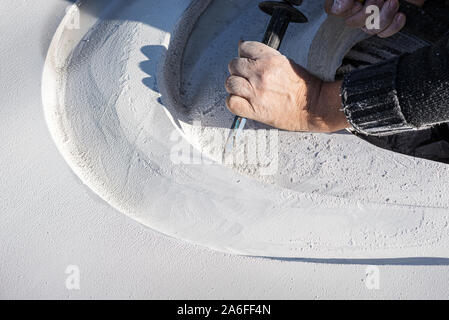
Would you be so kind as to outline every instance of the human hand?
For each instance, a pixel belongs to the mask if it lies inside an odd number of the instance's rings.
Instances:
[[[277,50],[258,42],[248,42],[239,43],[239,58],[233,59],[229,65],[229,71],[231,75],[226,82],[226,89],[229,94],[226,103],[230,111],[237,115],[264,123],[277,128],[292,131],[334,132],[349,127],[348,123],[344,114],[341,110],[341,99],[339,93],[342,82],[334,82],[330,83],[324,82],[309,73],[293,61],[280,54]]]
[[[399,6],[399,0],[368,0],[363,4],[357,0],[326,0],[325,5],[325,11],[329,14],[339,16],[345,19],[347,25],[356,28],[362,28],[366,33],[385,38],[393,35],[400,31],[405,26],[406,20],[406,16],[402,13],[398,12]],[[375,5],[379,7],[380,11],[380,28],[368,30],[366,27],[366,20],[372,13],[366,13],[366,8],[371,5]],[[426,0],[407,0],[408,2],[417,6],[422,6]]]

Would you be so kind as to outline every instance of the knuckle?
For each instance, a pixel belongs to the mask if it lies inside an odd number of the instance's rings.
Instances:
[[[226,85],[228,89],[232,91],[236,91],[239,88],[238,83],[238,78],[231,76],[226,81]]]
[[[246,51],[252,46],[251,41],[243,41],[240,45],[240,50],[245,51]]]
[[[235,65],[236,65],[237,59],[235,58],[233,59],[229,62],[228,67],[230,70],[234,69]]]
[[[231,77],[228,77],[226,80],[225,84],[228,89],[233,89],[231,88],[232,84],[231,81],[232,83]]]
[[[240,44],[240,48],[243,49],[247,49],[248,47],[249,45],[250,47],[251,41],[242,41]]]
[[[244,65],[248,68],[256,68],[258,67],[258,63],[257,60],[247,59],[249,58],[245,58],[241,60],[244,61]]]
[[[270,71],[267,67],[266,69],[262,69],[259,74],[259,78],[262,84],[265,85],[268,83],[269,83],[270,73]]]
[[[246,41],[242,43],[240,47],[240,51],[243,53],[248,53],[255,50],[258,47],[259,43],[254,41]]]

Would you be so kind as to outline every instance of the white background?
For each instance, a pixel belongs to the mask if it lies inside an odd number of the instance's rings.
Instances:
[[[142,226],[114,210],[92,193],[70,170],[58,152],[47,130],[41,103],[41,74],[47,48],[69,2],[62,0],[30,1],[24,0],[2,0],[0,4],[0,138],[0,298],[51,298],[64,299],[137,298],[186,299],[190,298],[245,299],[356,298],[449,298],[449,268],[445,259],[332,260],[278,260],[227,255],[172,239]],[[81,273],[80,290],[68,290],[65,285],[66,277],[65,271],[68,265],[78,265]],[[380,272],[380,290],[368,290],[364,283],[367,265],[377,264]]]

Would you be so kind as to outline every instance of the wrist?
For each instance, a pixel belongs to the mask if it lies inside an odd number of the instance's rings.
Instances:
[[[317,107],[317,113],[315,119],[315,124],[317,128],[317,131],[324,132],[336,132],[351,127],[342,109],[342,103],[340,94],[342,83],[342,81],[336,81],[332,82],[322,82]]]

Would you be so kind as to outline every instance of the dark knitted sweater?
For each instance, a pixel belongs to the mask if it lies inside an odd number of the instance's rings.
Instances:
[[[402,1],[400,11],[407,15],[407,25],[404,31],[417,34],[433,44],[409,54],[360,70],[353,71],[345,76],[342,88],[342,95],[343,109],[351,125],[359,132],[371,135],[387,135],[406,131],[424,129],[440,123],[449,122],[449,10],[444,0],[427,0],[422,10]]]

